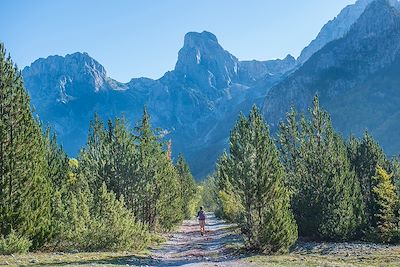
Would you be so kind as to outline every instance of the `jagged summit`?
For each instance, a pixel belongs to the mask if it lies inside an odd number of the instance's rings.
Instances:
[[[62,73],[67,69],[68,71],[72,70],[77,71],[81,69],[87,69],[96,72],[101,75],[106,77],[106,72],[104,67],[87,53],[85,52],[74,52],[76,53],[68,54],[65,57],[57,55],[49,56],[46,58],[40,58],[35,61],[29,66],[24,68],[31,71],[44,72],[48,72],[49,70],[53,72]]]
[[[37,84],[38,88],[43,88],[31,97],[36,98],[46,102],[51,99],[59,102],[66,103],[80,96],[87,95],[91,93],[110,89],[111,87],[104,67],[87,53],[77,52],[63,56],[56,55],[45,58],[41,58],[35,61],[29,66],[24,68],[22,72],[26,84]],[[46,84],[45,87],[40,85]]]
[[[178,55],[178,60],[175,67],[176,74],[186,80],[188,84],[204,88],[219,89],[225,88],[237,81],[238,75],[238,59],[221,47],[215,35],[206,31],[200,33],[194,32],[190,32],[185,35],[184,44]]]
[[[207,31],[204,31],[200,33],[198,32],[189,32],[185,34],[184,41],[184,46],[197,46],[197,44],[204,42],[218,43],[217,37],[212,33]]]

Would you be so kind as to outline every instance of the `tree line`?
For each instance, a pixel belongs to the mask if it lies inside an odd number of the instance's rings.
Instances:
[[[268,127],[257,107],[253,107],[248,117],[241,114],[230,135],[229,150],[220,157],[215,173],[204,184],[205,190],[213,196],[206,199],[206,205],[216,210],[217,214],[228,220],[239,224],[245,237],[247,247],[268,253],[286,252],[299,237],[310,240],[339,242],[357,240],[384,243],[396,243],[400,241],[399,215],[400,201],[400,166],[398,158],[389,159],[376,141],[366,131],[361,140],[353,136],[346,140],[334,130],[329,114],[321,108],[317,95],[307,114],[300,114],[293,108],[287,114],[286,120],[280,123],[277,140],[271,138]]]
[[[0,253],[13,253],[39,249],[92,251],[105,250],[138,250],[147,246],[153,239],[154,233],[169,231],[181,223],[183,219],[193,215],[197,200],[196,195],[197,186],[183,157],[180,155],[175,165],[170,156],[170,152],[157,129],[153,129],[150,124],[150,117],[145,108],[142,118],[134,129],[130,129],[124,118],[118,118],[104,122],[96,115],[91,123],[86,146],[81,149],[76,159],[69,158],[58,143],[55,135],[49,128],[43,132],[41,123],[32,113],[29,97],[23,85],[21,74],[6,53],[4,45],[0,43]]]

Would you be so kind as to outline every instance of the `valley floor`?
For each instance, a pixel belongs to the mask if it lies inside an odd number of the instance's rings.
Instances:
[[[207,232],[204,237],[199,234],[197,220],[188,220],[184,222],[178,231],[167,236],[168,241],[146,253],[140,254],[134,254],[126,252],[116,253],[107,252],[91,253],[31,253],[23,255],[0,256],[0,265],[17,266],[221,266],[272,266],[276,267],[303,266],[400,266],[400,246],[390,246],[362,243],[324,243],[298,242],[289,255],[271,256],[251,255],[241,252],[242,240],[234,225],[230,225],[218,219],[212,214],[208,214],[209,219],[206,228]]]

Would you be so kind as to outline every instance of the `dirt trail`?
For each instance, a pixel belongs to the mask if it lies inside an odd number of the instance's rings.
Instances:
[[[169,235],[167,243],[162,244],[160,248],[152,250],[152,255],[150,259],[141,260],[133,259],[129,263],[130,265],[143,266],[242,266],[249,266],[241,261],[241,256],[234,252],[236,250],[229,249],[229,245],[233,245],[242,242],[241,236],[236,234],[232,231],[233,225],[227,224],[222,220],[217,219],[213,213],[207,213],[206,228],[206,234],[203,236],[200,235],[198,223],[196,219],[184,221],[180,229],[176,233]]]

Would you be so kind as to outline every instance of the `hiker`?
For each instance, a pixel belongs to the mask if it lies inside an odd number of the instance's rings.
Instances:
[[[201,206],[199,211],[198,212],[196,217],[198,218],[199,222],[201,235],[203,236],[205,232],[205,222],[206,216],[202,206]]]

